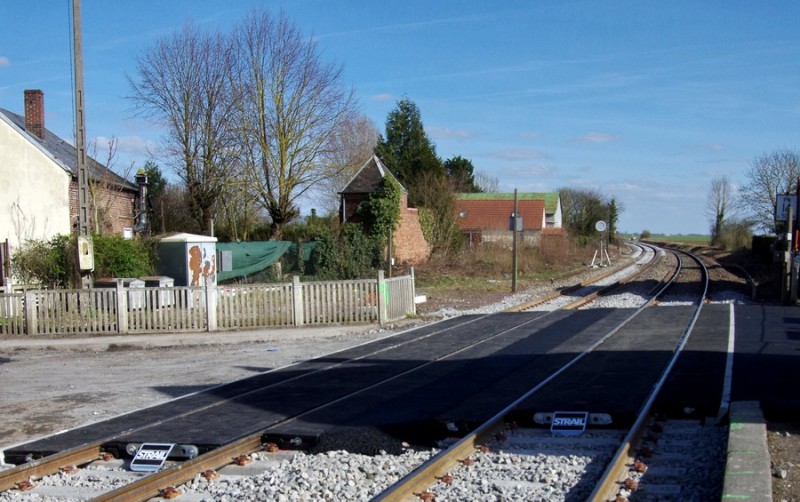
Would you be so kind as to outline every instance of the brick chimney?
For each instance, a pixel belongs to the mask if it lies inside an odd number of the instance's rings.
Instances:
[[[24,90],[24,97],[25,129],[30,133],[41,139],[44,139],[45,130],[44,109],[44,98],[42,90]]]

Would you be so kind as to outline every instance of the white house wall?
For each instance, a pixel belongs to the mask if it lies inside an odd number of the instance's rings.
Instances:
[[[59,234],[69,234],[71,229],[69,213],[69,188],[71,177],[56,161],[31,141],[27,134],[16,127],[0,113],[0,240],[8,239],[12,252],[24,241],[30,239],[48,239]]]
[[[561,200],[559,195],[556,207],[556,211],[554,215],[554,228],[562,228],[563,224],[563,217]]]
[[[545,219],[547,228],[563,228],[563,216],[560,195],[557,200],[556,209],[554,213],[547,214]]]

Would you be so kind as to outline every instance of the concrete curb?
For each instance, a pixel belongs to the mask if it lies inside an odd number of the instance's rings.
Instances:
[[[755,502],[772,502],[772,488],[770,462],[770,457],[767,444],[766,425],[759,401],[738,401],[731,403],[727,461],[722,498],[723,501],[734,500],[743,500]]]
[[[0,339],[0,354],[19,350],[104,351],[126,349],[143,349],[163,347],[187,347],[207,345],[219,345],[245,343],[271,343],[289,340],[340,337],[368,332],[383,333],[405,328],[415,325],[412,321],[405,320],[385,326],[375,324],[259,329],[242,331],[180,333],[162,333],[127,335],[113,335],[86,337],[40,338],[26,338]]]

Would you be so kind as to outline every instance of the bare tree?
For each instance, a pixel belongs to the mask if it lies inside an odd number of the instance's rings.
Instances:
[[[169,184],[165,186],[162,197],[157,201],[158,205],[154,209],[159,215],[161,226],[158,230],[163,233],[168,232],[174,232],[178,231],[196,233],[201,232],[200,223],[195,220],[190,213],[188,199],[189,197],[187,188],[181,184]]]
[[[619,216],[625,209],[624,205],[614,198],[608,199],[595,189],[561,188],[557,190],[561,201],[564,225],[572,234],[583,240],[596,236],[598,232],[596,225],[599,221],[606,222],[609,238],[612,242],[616,240],[617,225]]]
[[[90,224],[94,229],[94,233],[99,234],[113,232],[115,219],[114,208],[126,203],[131,198],[123,193],[126,189],[130,192],[133,186],[127,181],[133,168],[133,162],[118,174],[114,169],[117,159],[117,153],[118,139],[113,136],[107,140],[106,150],[105,167],[96,161],[99,152],[97,140],[92,141],[89,147],[90,153],[89,164],[91,176],[88,181],[89,198],[91,213]],[[133,212],[133,207],[125,207],[130,210],[122,213],[122,217],[129,217]]]
[[[494,193],[499,191],[499,179],[490,175],[485,172],[479,171],[475,173],[475,184],[482,192],[489,193]]]
[[[748,183],[741,188],[740,192],[743,208],[761,230],[770,231],[774,226],[774,212],[778,194],[793,193],[797,190],[795,186],[800,175],[800,154],[790,150],[779,150],[768,154],[765,154],[755,159],[746,175]]]
[[[352,91],[343,88],[341,67],[322,63],[313,41],[306,38],[283,14],[273,17],[263,10],[254,10],[238,28],[236,37],[239,65],[235,80],[241,103],[239,118],[240,135],[245,149],[245,168],[250,187],[257,194],[259,202],[272,218],[272,236],[280,238],[284,225],[299,216],[297,200],[317,183],[337,173],[337,168],[326,164],[324,160],[332,145],[332,138],[351,115],[354,102]]]
[[[723,227],[727,219],[731,216],[730,211],[732,210],[734,202],[734,188],[727,176],[724,176],[712,179],[707,202],[707,212],[712,221],[711,230],[711,243],[716,244],[719,240],[722,234]]]
[[[354,176],[363,165],[374,155],[374,151],[377,144],[379,133],[372,120],[363,115],[353,114],[341,122],[340,126],[331,136],[323,161],[330,171],[330,175],[322,179],[315,191],[319,194],[322,209],[332,213],[338,209],[339,201],[339,193]]]
[[[223,191],[218,202],[217,211],[218,218],[216,227],[219,234],[231,241],[248,241],[256,227],[264,224],[265,220],[262,208],[258,205],[257,200],[253,195],[244,182],[238,182],[226,187]]]
[[[463,238],[460,232],[455,211],[455,204],[456,198],[451,181],[445,173],[437,173],[428,171],[420,173],[420,179],[417,185],[420,204],[420,217],[422,221],[429,220],[423,226],[426,240],[431,244],[432,253],[441,256],[447,256],[454,252],[458,251],[463,243]]]
[[[235,63],[232,43],[220,34],[203,32],[188,23],[181,31],[159,41],[137,61],[137,80],[128,77],[133,93],[131,98],[137,111],[161,121],[166,128],[165,148],[176,172],[186,187],[191,214],[201,229],[207,229],[214,214],[215,204],[225,184],[230,180],[231,170],[238,153],[236,147],[232,120],[236,106],[232,89],[231,71]]]

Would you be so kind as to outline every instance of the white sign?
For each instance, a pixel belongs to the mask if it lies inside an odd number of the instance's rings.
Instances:
[[[136,471],[142,471],[153,472],[159,470],[166,460],[175,444],[143,443],[132,460],[130,466],[131,470]]]
[[[792,210],[793,218],[797,219],[798,215],[797,198],[797,194],[778,194],[776,203],[775,216],[775,221],[787,221],[790,207]]]
[[[602,232],[606,230],[607,226],[606,222],[601,220],[599,221],[597,221],[595,227],[598,232]]]
[[[555,412],[551,424],[551,433],[566,435],[581,435],[585,430],[588,420],[589,412]]]

